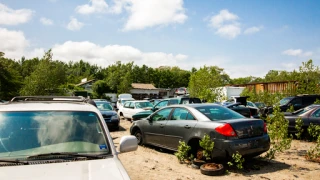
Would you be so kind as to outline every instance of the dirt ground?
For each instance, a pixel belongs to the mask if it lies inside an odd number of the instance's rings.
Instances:
[[[289,149],[283,153],[276,155],[275,160],[270,161],[255,159],[251,162],[247,162],[246,168],[240,171],[234,170],[230,170],[229,173],[223,176],[219,176],[219,179],[235,179],[240,180],[244,179],[246,180],[250,179],[255,180],[255,179],[288,180],[300,179],[313,180],[320,179],[320,164],[318,163],[310,162],[305,160],[304,156],[312,143],[303,141],[293,140],[290,151]],[[174,154],[174,152],[165,150],[150,146],[139,146],[137,151],[119,154],[120,159],[132,180],[174,180],[197,179],[205,180],[215,178],[201,174],[200,170],[191,168],[191,166],[186,164],[180,164]],[[131,124],[129,121],[121,120],[121,129],[118,131],[111,132],[115,145],[118,145],[121,137],[125,135],[130,135],[129,131]],[[260,170],[253,170],[249,168],[253,165],[260,168]]]

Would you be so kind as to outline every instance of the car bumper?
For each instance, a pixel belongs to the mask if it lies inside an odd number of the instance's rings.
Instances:
[[[257,156],[269,150],[270,146],[270,140],[269,136],[266,134],[262,136],[243,139],[223,140],[219,141],[215,141],[215,147],[212,153],[212,157],[215,159],[222,159],[230,157],[234,154],[238,152],[240,154],[245,157],[252,157]]]

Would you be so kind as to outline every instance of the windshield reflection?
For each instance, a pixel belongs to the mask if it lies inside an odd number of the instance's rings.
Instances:
[[[0,112],[0,158],[18,156],[28,156],[40,153],[63,152],[71,152],[86,153],[90,152],[99,153],[104,153],[109,152],[109,144],[107,144],[106,139],[102,131],[97,114],[90,112],[63,112],[56,111],[52,112]]]

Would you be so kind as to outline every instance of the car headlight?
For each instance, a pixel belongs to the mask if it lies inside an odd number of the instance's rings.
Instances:
[[[112,116],[111,115],[111,120],[118,120],[119,118],[117,114],[116,114]]]

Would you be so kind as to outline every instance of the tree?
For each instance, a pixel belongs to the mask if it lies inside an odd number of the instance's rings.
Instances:
[[[62,93],[58,90],[57,90],[59,86],[66,83],[66,70],[64,64],[64,63],[57,61],[52,61],[52,55],[51,50],[50,50],[45,53],[45,54],[39,63],[36,67],[34,72],[32,72],[30,76],[26,77],[24,82],[24,86],[21,90],[21,94],[24,95],[44,95],[58,94]]]
[[[204,66],[197,71],[191,74],[189,85],[189,91],[191,96],[198,97],[201,99],[207,100],[208,102],[212,102],[216,101],[217,98],[219,94],[220,93],[212,90],[212,89],[217,87],[222,86],[228,83],[230,79],[228,75],[224,73],[223,69],[216,66]]]
[[[319,87],[320,83],[320,74],[319,67],[314,65],[312,60],[310,60],[306,62],[302,62],[302,66],[299,67],[299,74],[297,78],[298,81],[297,94],[316,94],[320,93]]]
[[[105,98],[104,93],[110,92],[110,88],[104,80],[99,80],[95,82],[92,87],[94,98]]]

